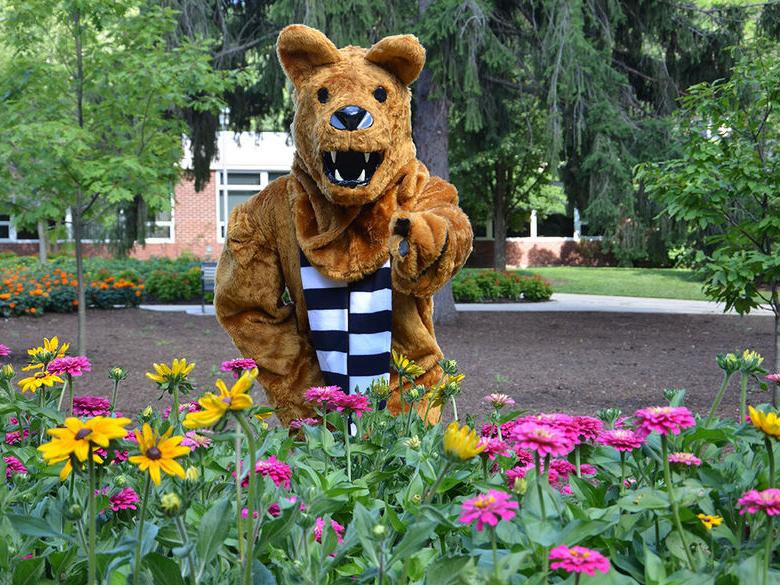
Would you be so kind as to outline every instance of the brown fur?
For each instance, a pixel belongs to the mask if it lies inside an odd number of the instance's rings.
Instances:
[[[356,281],[377,270],[391,256],[393,287],[392,347],[427,370],[419,382],[435,383],[441,374],[436,362],[443,357],[432,328],[432,295],[462,267],[471,250],[472,234],[469,222],[459,207],[456,188],[440,178],[432,177],[417,159],[411,129],[409,84],[415,80],[424,63],[424,50],[413,35],[387,36],[368,50],[350,46],[338,50],[322,33],[299,24],[284,28],[278,42],[279,59],[295,89],[296,112],[293,131],[297,151],[291,174],[279,179],[233,211],[229,223],[226,246],[218,266],[215,299],[217,317],[243,355],[255,359],[269,399],[284,423],[312,412],[302,398],[306,388],[324,383],[308,334],[309,328],[300,275],[299,248],[319,271],[333,280]],[[352,188],[332,184],[324,175],[320,153],[330,150],[383,151],[384,158],[368,185]],[[328,124],[332,112],[346,105],[358,105],[371,113],[375,123],[369,128],[351,132],[337,131]],[[393,232],[397,220],[409,219],[409,254],[402,258],[398,252],[403,238]],[[400,409],[396,377],[390,379],[395,393],[388,404],[394,414]],[[387,100],[380,104],[372,94],[379,85],[387,89]],[[330,95],[325,105],[318,101],[317,91],[324,86]],[[294,303],[285,306],[281,298],[286,287]]]

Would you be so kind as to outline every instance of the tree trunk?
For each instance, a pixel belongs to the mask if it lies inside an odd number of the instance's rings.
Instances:
[[[77,279],[78,323],[78,332],[77,343],[79,355],[85,356],[87,347],[86,328],[86,307],[82,244],[83,219],[82,212],[83,194],[80,182],[76,190],[76,203],[72,210],[72,217],[75,245]],[[82,41],[81,33],[80,12],[78,7],[74,14],[75,54],[76,60],[76,116],[80,128],[84,128],[83,105],[83,89],[84,79]]]
[[[426,165],[431,174],[449,181],[448,144],[448,120],[449,104],[446,98],[440,95],[438,86],[433,82],[431,70],[427,66],[422,72],[416,84],[416,109],[413,127],[418,159]],[[449,282],[435,294],[433,319],[435,324],[449,323],[454,322],[457,316],[452,290],[451,282]],[[433,0],[419,0],[418,7],[420,20]]]
[[[37,224],[38,244],[38,254],[40,263],[45,264],[48,262],[48,246],[46,226],[46,222],[43,220],[38,220]]]
[[[495,170],[496,178],[494,190],[493,205],[493,227],[494,233],[493,266],[496,271],[506,272],[506,242],[507,224],[506,211],[507,187],[505,173],[502,165],[496,161]]]

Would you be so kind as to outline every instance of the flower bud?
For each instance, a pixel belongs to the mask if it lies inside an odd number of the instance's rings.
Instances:
[[[516,477],[512,488],[514,492],[520,496],[524,495],[527,490],[527,482],[524,478]]]
[[[0,370],[0,378],[6,380],[10,380],[14,377],[15,373],[13,366],[10,364],[4,364]]]
[[[458,367],[457,361],[453,360],[446,360],[442,359],[444,360],[440,360],[439,364],[443,371],[447,374],[453,375],[457,373]]]
[[[405,440],[404,443],[406,446],[414,450],[419,449],[421,445],[421,441],[417,435],[415,435]]]
[[[373,534],[376,538],[381,538],[386,534],[386,530],[385,526],[381,524],[378,524],[374,526],[372,530]]]
[[[411,496],[410,500],[415,504],[420,504],[422,500],[422,498],[420,494],[415,494]]]
[[[185,472],[185,477],[187,481],[193,482],[197,482],[200,478],[200,472],[197,468],[193,466],[189,466]]]
[[[82,506],[77,503],[72,503],[65,509],[65,516],[67,520],[71,521],[75,521],[81,519],[83,515],[83,511]]]
[[[153,414],[153,410],[151,406],[152,405],[149,405],[143,410],[142,415],[145,419],[151,418]]]
[[[111,380],[118,382],[124,380],[127,376],[127,372],[123,368],[119,367],[114,367],[109,370],[108,375]]]
[[[114,484],[118,487],[122,487],[126,486],[128,482],[127,477],[123,474],[119,474],[114,480]]]
[[[161,498],[160,503],[161,507],[165,514],[172,517],[178,515],[181,510],[182,504],[180,497],[175,493],[171,492],[164,494]]]

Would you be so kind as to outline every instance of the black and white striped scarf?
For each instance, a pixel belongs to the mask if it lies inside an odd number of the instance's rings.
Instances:
[[[321,370],[327,384],[340,386],[346,393],[365,393],[374,380],[384,379],[389,382],[389,370],[391,346],[392,304],[391,272],[389,259],[379,270],[361,280],[349,283],[333,281],[320,273],[301,252],[300,256],[301,274],[304,297],[306,302],[312,340]]]

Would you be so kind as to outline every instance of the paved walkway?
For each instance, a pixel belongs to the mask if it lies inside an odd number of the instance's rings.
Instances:
[[[558,293],[554,293],[550,301],[537,303],[490,303],[456,304],[458,311],[521,312],[588,312],[633,313],[685,314],[701,314],[710,315],[723,314],[723,304],[706,301],[682,300],[636,297],[608,296]],[[203,314],[200,305],[149,305],[141,304],[140,309],[168,312],[184,312],[194,315],[215,315],[213,306],[207,305]],[[750,313],[753,315],[773,315],[769,309],[761,309]],[[733,310],[730,314],[737,314]]]

